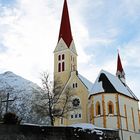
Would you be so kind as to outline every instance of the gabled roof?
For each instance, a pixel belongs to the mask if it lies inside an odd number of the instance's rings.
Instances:
[[[83,84],[87,87],[89,92],[91,92],[92,86],[93,88],[93,83],[89,81],[89,80],[82,76],[83,75],[78,74],[79,79],[83,82]]]
[[[92,95],[100,93],[119,93],[134,99],[137,100],[139,99],[135,96],[135,95],[126,84],[123,84],[119,78],[115,76],[110,73],[103,70],[101,70],[101,73],[100,71],[99,75],[96,80],[92,88],[91,96]]]
[[[66,43],[68,48],[69,48],[72,41],[73,40],[71,30],[70,22],[68,8],[67,4],[67,0],[64,0],[64,4],[63,9],[61,23],[60,28],[58,41],[62,38],[65,42]]]

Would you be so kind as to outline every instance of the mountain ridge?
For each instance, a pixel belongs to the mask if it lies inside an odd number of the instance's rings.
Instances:
[[[15,99],[14,101],[9,103],[8,110],[8,111],[13,112],[15,112],[19,117],[23,119],[23,122],[30,123],[40,123],[39,120],[38,116],[32,109],[32,105],[34,100],[34,96],[35,98],[36,94],[38,94],[41,89],[37,84],[32,82],[32,81],[26,79],[16,74],[11,71],[7,71],[5,72],[0,74],[0,97],[2,100],[6,100],[7,93],[9,93],[10,97],[10,99]],[[5,112],[6,104],[4,103],[2,103],[1,109],[3,115]],[[37,93],[34,91],[38,91]],[[42,121],[41,119],[40,121]]]

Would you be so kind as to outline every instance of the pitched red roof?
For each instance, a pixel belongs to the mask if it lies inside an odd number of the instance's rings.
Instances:
[[[61,38],[64,40],[68,47],[69,48],[72,41],[73,40],[71,30],[70,22],[68,8],[67,4],[67,0],[64,0],[64,4],[63,9],[61,23],[60,28],[58,42],[60,39]]]
[[[117,71],[123,72],[123,68],[121,62],[120,56],[118,52],[118,54],[117,67]]]

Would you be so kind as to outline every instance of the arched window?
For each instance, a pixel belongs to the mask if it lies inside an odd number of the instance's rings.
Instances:
[[[96,115],[101,115],[101,107],[99,102],[97,102],[96,105]]]
[[[114,106],[112,101],[109,101],[108,104],[108,114],[114,114]]]
[[[59,62],[61,59],[61,55],[59,55],[58,58]]]
[[[61,72],[61,63],[59,63],[58,66],[58,72]]]
[[[66,70],[65,69],[65,64],[66,63],[62,62],[62,71]]]
[[[63,53],[62,55],[62,60],[66,59],[65,58],[65,55]]]

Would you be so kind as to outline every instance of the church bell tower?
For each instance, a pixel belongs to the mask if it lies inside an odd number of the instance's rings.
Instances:
[[[67,0],[64,0],[64,2],[62,14],[60,29],[59,33],[58,42],[54,51],[54,80],[59,78],[63,85],[65,85],[69,78],[72,72],[77,70],[77,54],[75,46],[72,35],[70,21],[69,17],[69,13],[67,4]]]

